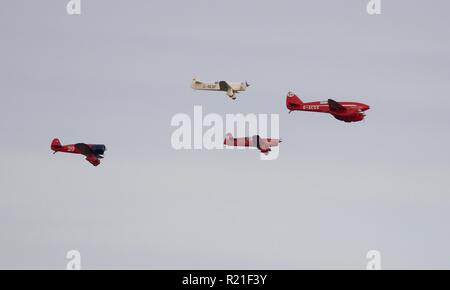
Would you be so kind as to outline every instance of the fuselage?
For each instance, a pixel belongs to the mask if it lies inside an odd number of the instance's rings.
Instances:
[[[329,106],[327,102],[311,102],[302,104],[302,111],[307,111],[324,113],[328,113],[334,116],[336,119],[347,122],[354,122],[361,121],[365,118],[365,113],[370,107],[366,104],[355,102],[339,102],[339,104],[345,107],[346,111],[332,111]]]
[[[228,137],[224,140],[224,144],[228,146],[243,147],[255,147],[259,149],[262,153],[267,153],[271,151],[270,147],[277,146],[281,143],[280,139],[268,138],[260,138],[260,137],[256,135],[252,137],[233,138],[232,136],[226,136]]]
[[[326,101],[304,102],[299,99],[294,93],[290,92],[286,99],[286,105],[289,111],[303,111],[323,113],[328,113],[335,117],[336,119],[347,122],[357,122],[363,120],[365,116],[364,112],[370,109],[370,106],[362,103],[356,102],[337,102],[330,99]]]
[[[222,91],[226,91],[231,88],[234,91],[245,91],[247,87],[246,83],[244,82],[236,83],[238,82],[230,82],[226,83],[222,81],[220,81],[215,82],[193,82],[191,86],[193,89],[200,90]]]
[[[77,144],[71,144],[69,145],[64,145],[59,147],[57,146],[53,147],[52,145],[52,150],[56,152],[60,152],[76,154],[84,154],[77,148]],[[100,156],[104,154],[106,150],[106,146],[101,144],[87,144],[87,145],[92,151],[96,156]]]

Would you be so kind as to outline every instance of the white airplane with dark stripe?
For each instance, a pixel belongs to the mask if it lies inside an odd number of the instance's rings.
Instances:
[[[233,82],[223,81],[207,82],[203,82],[194,77],[191,84],[191,88],[195,90],[219,91],[225,91],[230,98],[234,100],[236,99],[236,94],[247,89],[251,85],[247,82]]]

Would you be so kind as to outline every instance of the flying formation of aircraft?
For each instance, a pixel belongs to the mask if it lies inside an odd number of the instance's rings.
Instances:
[[[228,146],[240,147],[256,147],[262,153],[268,155],[272,147],[278,146],[282,141],[281,139],[263,138],[262,139],[259,135],[255,135],[251,137],[234,138],[232,134],[228,133],[223,143]]]
[[[352,102],[338,102],[331,99],[324,101],[309,102],[307,103],[303,102],[294,92],[288,92],[286,99],[286,106],[290,113],[293,111],[303,111],[324,113],[328,113],[337,119],[341,121],[348,122],[355,122],[362,121],[366,115],[364,112],[370,109],[370,106],[362,103]]]
[[[220,91],[225,91],[228,96],[234,100],[236,99],[236,94],[241,91],[244,91],[251,85],[247,82],[231,82],[225,81],[207,82],[203,82],[194,77],[191,85],[192,89],[197,90]]]
[[[365,111],[369,110],[370,106],[362,103],[354,102],[340,102],[330,99],[325,101],[303,102],[294,92],[289,92],[286,97],[286,106],[290,113],[293,111],[303,111],[325,113],[331,114],[334,118],[348,123],[362,121],[365,117]],[[58,139],[54,139],[51,144],[51,150],[55,153],[60,152],[78,154],[86,156],[86,160],[95,166],[98,166],[106,150],[105,145],[95,145],[80,143],[69,145],[62,145]],[[229,132],[224,140],[224,144],[228,146],[243,147],[255,147],[262,153],[268,155],[272,147],[278,146],[282,139],[262,138],[258,135],[251,137],[234,138]],[[246,82],[236,83],[225,81],[220,81],[208,83],[200,81],[194,77],[191,87],[196,90],[225,91],[229,97],[236,100],[236,94],[241,91],[245,91],[249,84]]]
[[[94,166],[98,166],[100,163],[100,159],[102,159],[104,154],[106,150],[106,145],[94,145],[82,143],[73,144],[69,145],[61,145],[60,140],[55,138],[51,144],[51,149],[55,154],[58,152],[68,153],[79,154],[86,156],[86,160]]]

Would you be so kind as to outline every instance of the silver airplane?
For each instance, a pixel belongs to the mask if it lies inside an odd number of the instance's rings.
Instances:
[[[194,77],[191,85],[192,89],[197,90],[221,91],[225,91],[228,96],[234,100],[236,99],[236,94],[241,91],[244,91],[251,85],[247,82],[231,82],[225,81],[207,82],[203,82]]]

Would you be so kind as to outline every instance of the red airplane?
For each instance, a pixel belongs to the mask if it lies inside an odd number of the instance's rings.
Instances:
[[[286,106],[290,113],[293,111],[308,111],[313,112],[328,113],[332,115],[337,119],[346,122],[355,122],[362,121],[366,115],[364,112],[370,109],[370,106],[362,103],[352,102],[337,102],[329,98],[327,101],[320,101],[304,103],[294,92],[288,92],[286,99]]]
[[[271,147],[277,146],[282,142],[281,139],[263,138],[262,139],[259,135],[255,135],[251,138],[249,137],[237,138],[233,138],[232,134],[228,133],[224,141],[224,144],[228,146],[232,146],[239,147],[239,146],[246,147],[256,147],[260,152],[265,154],[268,155],[271,150],[270,146]]]
[[[59,139],[54,139],[51,144],[51,149],[54,153],[61,152],[67,153],[80,154],[86,156],[86,160],[92,164],[92,165],[97,166],[100,164],[100,159],[102,159],[106,149],[105,145],[92,145],[88,144],[80,143],[69,145],[62,146]]]

